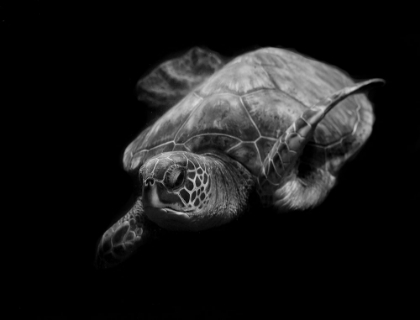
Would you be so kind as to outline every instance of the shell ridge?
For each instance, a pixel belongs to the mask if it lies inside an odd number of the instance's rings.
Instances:
[[[259,129],[254,120],[250,114],[244,103],[242,99],[242,97],[239,97],[241,107],[245,112],[252,123],[253,125],[256,129],[259,135],[260,136],[256,139],[254,141],[258,140],[262,135]]]
[[[189,120],[195,112],[197,110],[198,106],[202,103],[204,99],[200,96],[197,93],[197,96],[201,99],[199,103],[198,102],[192,111],[191,111],[189,116],[186,118],[184,122],[177,131],[172,142],[177,143],[177,139],[178,135],[181,130]]]
[[[253,142],[251,141],[244,141],[237,137],[235,137],[231,135],[224,133],[220,133],[215,132],[211,133],[202,133],[194,135],[189,138],[183,143],[184,145],[191,140],[197,137],[202,136],[214,135],[215,136],[225,136],[231,138],[235,140],[239,140],[241,142]]]
[[[253,91],[248,92],[242,95],[240,95],[241,99],[242,97],[246,97],[252,94],[254,94],[258,93],[262,91],[266,91],[270,90],[277,91],[279,90],[276,88],[260,88],[260,89]]]
[[[151,151],[158,148],[163,146],[166,145],[173,143],[175,144],[175,142],[171,140],[172,141],[168,141],[158,145],[152,147],[148,149],[146,148],[139,151],[139,152],[144,151]]]
[[[256,143],[260,138],[261,140],[262,135],[260,131],[253,118],[246,107],[242,99],[242,97],[240,97],[240,102],[242,107],[245,111],[247,115],[256,129],[259,135],[259,137],[253,141],[256,151],[257,149],[258,156],[261,162],[263,163],[264,159],[263,160],[259,149]],[[229,152],[234,147],[228,149],[227,152]],[[270,79],[271,81],[271,78]]]
[[[237,144],[227,149],[225,152],[228,153],[237,147],[244,143],[244,141],[242,141]]]

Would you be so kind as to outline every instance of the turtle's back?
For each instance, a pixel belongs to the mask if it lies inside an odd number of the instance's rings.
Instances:
[[[233,60],[209,78],[161,117],[156,123],[144,131],[126,150],[124,162],[128,169],[133,168],[158,153],[175,150],[185,150],[193,152],[202,152],[209,149],[216,149],[229,155],[242,163],[257,176],[261,170],[263,161],[277,138],[302,114],[303,110],[315,104],[319,99],[327,97],[336,91],[352,84],[352,80],[342,72],[333,67],[286,50],[271,48],[266,48],[243,55]],[[346,99],[333,109],[318,126],[312,140],[305,149],[303,161],[315,166],[333,164],[332,169],[340,165],[342,161],[353,153],[370,134],[373,119],[371,105],[363,94],[357,94]]]
[[[220,72],[212,76],[199,91],[200,95],[205,97],[220,92],[229,92],[242,96],[252,116],[257,118],[256,125],[264,131],[264,127],[270,127],[269,132],[262,132],[262,135],[275,136],[273,129],[278,130],[277,119],[289,115],[295,120],[301,113],[303,109],[313,106],[321,99],[326,97],[343,88],[354,84],[353,80],[343,72],[336,68],[321,62],[311,59],[290,51],[276,48],[265,48],[240,56],[232,61]],[[357,94],[347,98],[331,111],[321,123],[315,134],[314,142],[319,145],[328,146],[335,143],[345,136],[352,133],[359,121],[365,121],[371,125],[373,121],[372,107],[364,94]]]

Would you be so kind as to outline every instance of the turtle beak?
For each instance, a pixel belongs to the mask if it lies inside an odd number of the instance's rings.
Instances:
[[[149,207],[158,208],[163,207],[163,204],[160,202],[159,197],[157,191],[157,184],[156,184],[154,179],[150,178],[147,178],[143,185],[142,194],[142,200],[144,208]]]
[[[168,229],[179,230],[188,229],[184,224],[190,220],[190,218],[188,215],[182,212],[175,211],[169,208],[165,203],[161,202],[158,192],[158,183],[160,182],[156,182],[150,178],[145,181],[143,185],[142,196],[142,201],[144,209],[145,214],[149,219],[157,224],[162,227]]]

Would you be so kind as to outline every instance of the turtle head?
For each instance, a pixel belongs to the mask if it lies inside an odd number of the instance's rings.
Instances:
[[[184,230],[197,231],[207,229],[224,223],[230,220],[231,212],[235,207],[231,202],[237,202],[237,196],[238,182],[234,178],[237,172],[228,166],[222,159],[206,155],[200,155],[181,151],[165,152],[150,159],[140,168],[140,178],[142,182],[142,201],[145,213],[147,217],[161,227],[170,230]]]
[[[145,212],[149,219],[165,229],[180,230],[193,230],[200,229],[199,217],[202,215],[210,201],[211,195],[211,183],[210,168],[203,163],[198,156],[184,152],[167,152],[152,158],[144,164],[140,170],[140,178],[142,181],[142,200]]]
[[[247,203],[248,193],[254,182],[252,176],[241,164],[222,155],[210,154],[196,154],[180,151],[174,151],[161,154],[146,161],[139,170],[141,185],[141,195],[132,208],[106,231],[101,238],[98,245],[96,264],[100,268],[113,266],[124,260],[139,247],[150,240],[158,237],[162,229],[172,230],[197,231],[208,229],[228,222],[241,213]]]

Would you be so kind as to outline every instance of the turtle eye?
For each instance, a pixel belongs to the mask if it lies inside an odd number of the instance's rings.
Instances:
[[[170,188],[175,189],[179,187],[183,184],[185,177],[185,170],[180,168],[176,168],[168,174],[166,175],[165,184],[166,186]]]

